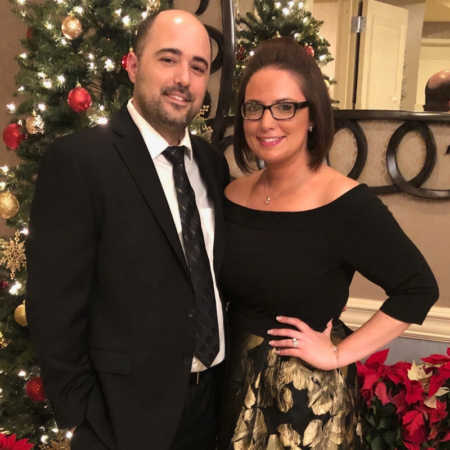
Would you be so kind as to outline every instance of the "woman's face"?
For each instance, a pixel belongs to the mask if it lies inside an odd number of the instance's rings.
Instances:
[[[308,157],[306,149],[307,145],[307,133],[310,122],[309,117],[309,108],[298,109],[292,119],[282,120],[277,120],[273,118],[270,110],[266,109],[261,120],[243,120],[244,132],[247,144],[258,158],[264,160],[267,165],[288,163],[299,158],[304,158],[306,164]],[[291,72],[273,67],[266,67],[254,73],[247,84],[244,102],[257,102],[266,106],[280,102],[301,102],[306,100],[298,80]]]

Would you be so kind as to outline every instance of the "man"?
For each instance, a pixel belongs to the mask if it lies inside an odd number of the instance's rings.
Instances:
[[[428,81],[425,88],[425,100],[424,111],[437,111],[446,112],[450,111],[450,70],[443,70],[431,76]]]
[[[200,108],[206,91],[211,61],[211,46],[206,30],[196,17],[184,11],[168,10],[145,22],[138,33],[135,50],[128,59],[128,74],[134,85],[133,99],[107,125],[57,140],[42,162],[31,213],[31,232],[28,247],[29,274],[27,303],[32,337],[37,347],[46,392],[60,427],[75,428],[72,444],[73,450],[117,449],[204,450],[214,448],[216,429],[216,385],[217,365],[224,359],[224,344],[222,307],[215,280],[223,254],[221,197],[229,175],[224,158],[216,154],[207,143],[188,134],[185,128]]]

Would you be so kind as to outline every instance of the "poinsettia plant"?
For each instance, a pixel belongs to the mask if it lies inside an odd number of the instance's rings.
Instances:
[[[385,365],[389,350],[382,350],[369,357],[365,363],[357,363],[361,394],[363,399],[362,412],[365,445],[368,449],[375,450],[403,449],[414,450],[437,450],[450,449],[450,346],[446,355],[434,354],[422,359],[420,364],[400,361],[393,365]]]
[[[0,450],[31,450],[34,446],[26,439],[22,439],[18,440],[15,434],[8,435],[0,432]]]

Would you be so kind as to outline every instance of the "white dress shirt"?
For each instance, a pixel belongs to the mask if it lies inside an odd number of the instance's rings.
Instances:
[[[198,209],[213,281],[216,304],[220,345],[218,354],[211,365],[215,365],[224,360],[225,350],[223,317],[221,300],[218,292],[213,264],[214,235],[215,219],[213,205],[209,198],[197,164],[193,156],[192,147],[189,134],[186,128],[184,136],[178,145],[187,147],[184,158],[187,175],[194,192]],[[170,209],[173,220],[184,252],[181,221],[173,176],[172,164],[165,157],[162,153],[170,144],[141,116],[130,99],[127,105],[128,112],[141,134],[152,159]],[[192,363],[191,372],[203,371],[207,368],[194,356]]]

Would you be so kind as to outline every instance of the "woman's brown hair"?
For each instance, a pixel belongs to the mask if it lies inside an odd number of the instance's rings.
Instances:
[[[241,81],[237,102],[234,129],[234,153],[236,162],[241,170],[245,172],[250,172],[249,163],[252,159],[252,153],[247,144],[244,133],[243,120],[240,109],[245,97],[245,92],[250,78],[258,71],[267,67],[273,67],[291,72],[298,80],[302,91],[309,104],[309,116],[314,128],[308,133],[307,146],[309,153],[309,165],[311,169],[317,169],[320,165],[331,147],[334,134],[334,119],[327,87],[324,81],[323,76],[313,57],[308,54],[303,46],[299,45],[293,38],[281,37],[262,42],[256,49],[254,54],[249,60]]]

